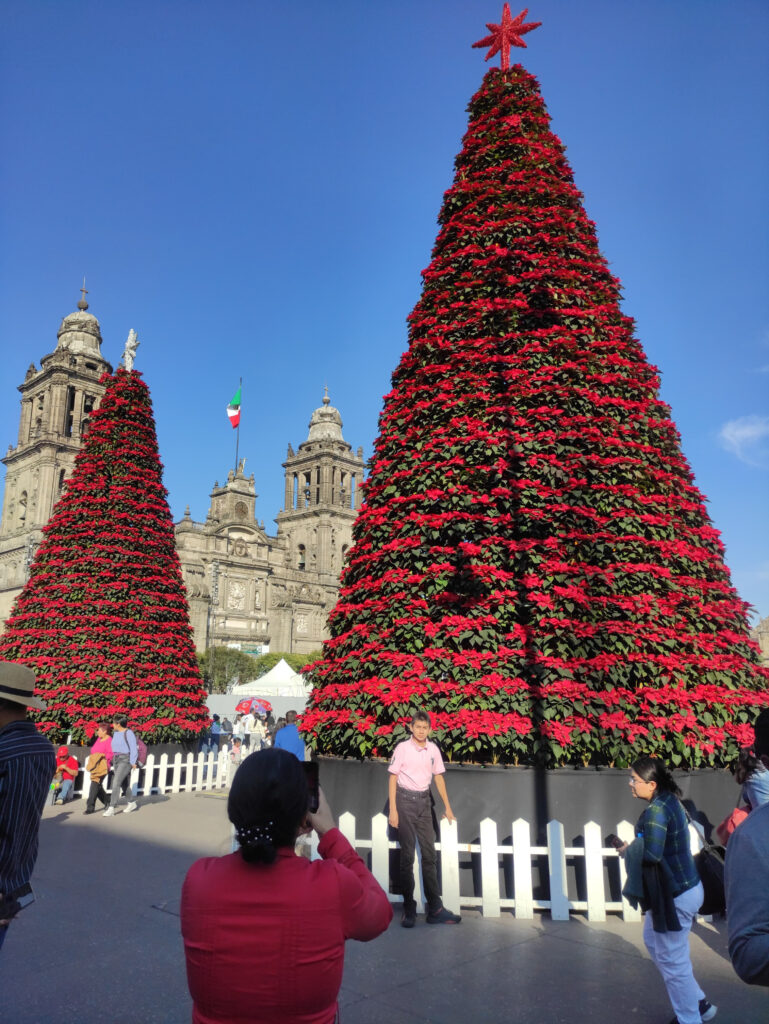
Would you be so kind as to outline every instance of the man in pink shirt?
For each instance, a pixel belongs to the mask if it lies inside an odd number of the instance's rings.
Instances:
[[[444,779],[445,769],[438,746],[429,740],[430,720],[426,711],[418,711],[413,716],[411,726],[412,738],[396,745],[389,767],[389,824],[398,830],[400,846],[400,881],[404,904],[401,926],[413,928],[416,920],[416,904],[413,897],[414,885],[413,870],[416,841],[419,845],[422,862],[422,874],[427,904],[426,922],[430,924],[460,923],[461,917],[444,908],[439,890],[430,786],[433,778],[445,808],[445,816],[449,822],[456,821],[449,802]]]

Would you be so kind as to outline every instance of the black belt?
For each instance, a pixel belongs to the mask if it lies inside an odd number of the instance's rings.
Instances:
[[[430,788],[420,791],[415,791],[407,789],[404,787],[397,787],[397,794],[407,796],[411,798],[427,798],[430,794]]]

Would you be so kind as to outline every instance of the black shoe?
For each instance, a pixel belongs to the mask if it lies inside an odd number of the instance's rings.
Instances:
[[[87,814],[91,814],[95,813],[95,808],[88,808],[82,813]]]
[[[445,908],[441,908],[440,910],[434,913],[428,913],[426,918],[427,924],[456,924],[461,923],[461,917],[453,913]]]
[[[717,1007],[711,1004],[707,999],[704,998],[699,1001],[698,1007],[702,1023],[703,1022],[709,1022],[717,1015]],[[677,1016],[670,1021],[670,1024],[679,1024]]]
[[[404,907],[403,913],[401,921],[401,926],[405,928],[414,928],[416,921],[416,907]]]

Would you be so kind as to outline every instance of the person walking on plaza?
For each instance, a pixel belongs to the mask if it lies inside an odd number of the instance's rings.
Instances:
[[[249,711],[242,720],[244,745],[248,752],[253,752],[252,741],[252,732],[255,722],[255,717],[253,713]]]
[[[264,715],[256,716],[252,730],[252,752],[258,750],[263,749],[267,744],[267,732]]]
[[[225,746],[230,747],[232,742],[233,732],[233,727],[231,722],[226,715],[221,722],[221,747]]]
[[[221,730],[220,716],[214,713],[209,736],[209,749],[211,752],[218,753],[221,745]]]
[[[60,801],[62,805],[72,799],[74,786],[80,767],[76,757],[70,754],[69,749],[65,744],[58,748],[56,756],[56,768],[54,778],[55,787],[53,805]]]
[[[97,737],[91,748],[85,767],[90,775],[90,786],[87,801],[87,805],[84,814],[91,814],[95,812],[96,799],[100,801],[105,808],[109,805],[109,798],[104,788],[104,782],[111,767],[112,759],[112,746],[108,723],[100,722],[97,726]]]
[[[297,714],[296,710],[291,710],[286,713],[286,724],[276,732],[274,739],[274,747],[287,750],[294,754],[298,760],[305,761],[305,745],[300,735],[296,724]]]
[[[650,903],[644,918],[643,937],[647,950],[662,976],[675,1016],[670,1024],[699,1024],[714,1019],[717,1009],[707,999],[694,977],[689,946],[690,930],[704,899],[704,891],[691,851],[687,817],[679,798],[680,792],[671,774],[660,760],[642,756],[631,765],[629,784],[633,796],[648,803],[636,825],[636,841],[620,846],[617,851],[627,860],[628,878],[637,869],[643,878],[644,901]]]
[[[56,764],[52,744],[38,733],[34,723],[26,720],[26,708],[45,710],[46,704],[34,697],[35,675],[31,669],[15,663],[0,661],[0,948],[5,940],[11,921],[21,907],[19,900],[30,895],[29,883],[37,856],[39,824]]]
[[[389,765],[389,824],[398,831],[400,846],[400,884],[404,902],[401,925],[406,928],[414,927],[416,920],[416,908],[413,871],[416,842],[420,848],[423,880],[427,906],[427,924],[459,924],[462,918],[444,907],[438,883],[431,791],[430,787],[433,779],[444,805],[444,815],[450,823],[456,820],[449,802],[444,778],[445,768],[441,754],[436,744],[429,740],[430,720],[426,711],[417,711],[413,716],[411,724],[412,738],[397,744]]]
[[[103,816],[111,816],[118,813],[117,807],[122,789],[128,801],[127,805],[124,809],[125,813],[135,811],[138,806],[137,802],[129,799],[128,794],[131,769],[137,767],[138,753],[138,748],[135,735],[128,727],[128,719],[124,714],[113,718],[112,754],[113,758],[113,776],[110,806],[104,811]]]
[[[746,820],[732,834],[727,847],[725,865],[725,881],[729,951],[733,966],[739,977],[748,984],[769,986],[769,803],[760,800],[754,795],[751,801],[752,809]],[[769,762],[769,708],[759,714],[755,726],[754,754],[763,766]]]

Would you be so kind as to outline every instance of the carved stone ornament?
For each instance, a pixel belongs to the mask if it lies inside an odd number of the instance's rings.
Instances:
[[[248,508],[247,504],[243,501],[239,501],[235,504],[234,509],[235,515],[240,519],[245,519],[248,513]]]
[[[246,584],[241,581],[234,581],[230,584],[228,596],[228,606],[234,610],[243,610],[245,606],[246,596]]]

